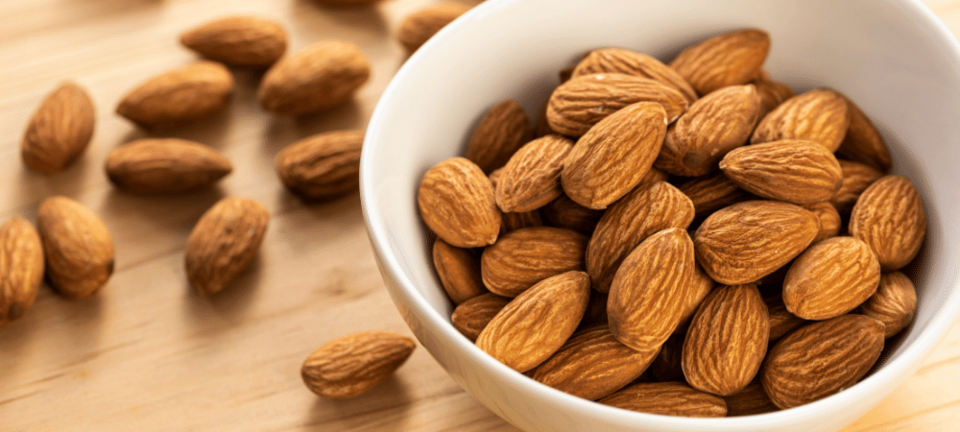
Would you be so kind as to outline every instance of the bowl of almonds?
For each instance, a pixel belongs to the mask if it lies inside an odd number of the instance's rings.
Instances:
[[[499,416],[527,431],[780,431],[838,431],[873,408],[914,372],[960,313],[958,225],[960,179],[955,172],[960,131],[960,47],[945,26],[915,1],[773,2],[733,0],[703,6],[691,1],[606,1],[602,5],[516,0],[483,3],[441,31],[410,58],[384,93],[367,130],[361,164],[361,192],[367,226],[382,273],[396,305],[421,343],[462,387]]]

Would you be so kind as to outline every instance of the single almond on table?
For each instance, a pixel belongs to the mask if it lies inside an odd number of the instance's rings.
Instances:
[[[511,158],[501,172],[496,189],[496,202],[503,212],[525,212],[539,209],[564,193],[559,182],[564,160],[574,144],[570,139],[557,135],[548,135],[525,144]]]
[[[118,104],[116,110],[118,114],[145,128],[159,128],[175,126],[207,118],[221,111],[227,106],[234,84],[233,75],[221,64],[208,61],[204,61],[172,70],[145,81],[126,94]]]
[[[578,232],[552,227],[532,227],[509,232],[492,245],[484,249],[481,259],[481,273],[484,284],[491,292],[508,297],[515,297],[543,279],[559,274],[575,270],[583,270],[587,238]]]
[[[441,3],[418,10],[404,18],[397,33],[397,38],[408,52],[414,52],[435,34],[448,24],[471,9],[469,6],[457,3]]]
[[[804,206],[807,209],[814,213],[818,218],[820,225],[820,230],[814,239],[811,244],[817,243],[825,239],[837,236],[840,230],[842,221],[839,213],[831,203],[826,201]]]
[[[277,154],[275,163],[276,171],[287,188],[305,200],[322,200],[337,197],[357,191],[359,187],[359,172],[360,156],[364,138],[364,130],[345,130],[322,133],[300,140],[283,149]]]
[[[521,373],[526,372],[541,364],[556,352],[570,337],[577,327],[587,306],[590,292],[589,278],[585,272],[571,271],[546,278],[522,293],[501,310],[478,336],[476,345],[495,359]]]
[[[810,322],[798,317],[789,311],[783,301],[781,295],[771,297],[763,299],[768,307],[768,313],[770,324],[770,332],[769,339],[770,345],[797,328]],[[782,292],[782,289],[777,290]]]
[[[695,208],[695,218],[706,216],[718,210],[740,202],[757,199],[756,197],[740,188],[721,171],[712,174],[691,179],[680,185],[679,190],[689,197]]]
[[[480,247],[493,244],[498,237],[502,216],[496,204],[492,184],[476,164],[462,157],[455,157],[443,161],[426,172],[419,186],[417,200],[421,216],[430,229],[446,242],[457,247]]]
[[[504,166],[517,151],[531,139],[529,120],[523,108],[516,100],[508,99],[493,106],[480,121],[469,140],[465,154],[466,158],[477,164],[486,174]]]
[[[751,138],[751,143],[756,144],[767,142],[787,140],[804,140],[817,142],[832,153],[839,147],[847,131],[850,120],[850,112],[845,98],[834,91],[818,88],[796,96],[785,101],[762,119],[755,129]]]
[[[849,215],[860,196],[871,184],[883,177],[883,173],[865,164],[839,159],[838,161],[842,170],[843,179],[841,187],[829,201],[837,210],[840,215]]]
[[[88,146],[93,134],[95,125],[95,109],[92,101],[84,89],[72,82],[65,82],[46,97],[34,113],[29,122],[21,146],[21,156],[25,165],[34,170],[45,173],[56,173],[62,171],[83,153]]]
[[[19,217],[13,217],[0,227],[0,270],[0,305],[0,325],[6,324],[18,319],[31,307],[35,300],[44,274],[44,253],[39,234],[30,223]]]
[[[210,186],[233,171],[233,167],[229,160],[212,148],[196,142],[179,139],[148,139],[138,140],[118,147],[109,154],[105,162],[105,170],[110,181],[119,188],[132,193],[143,194],[168,194],[188,192]]]
[[[619,408],[645,413],[686,417],[724,417],[727,413],[727,408],[723,398],[696,390],[681,382],[664,382],[660,383],[641,383],[631,385],[597,402],[602,404]]]
[[[843,236],[827,239],[812,246],[799,256],[787,272],[783,288],[783,300],[788,310],[798,317],[809,320],[824,320],[850,312],[873,295],[877,288],[880,278],[880,265],[867,244],[852,237]]]
[[[479,258],[473,250],[454,247],[439,238],[434,243],[432,254],[434,265],[442,285],[446,293],[455,304],[460,304],[470,299],[488,293],[481,278]]]
[[[369,80],[371,66],[363,52],[353,43],[336,40],[325,40],[315,43],[290,56],[284,58],[275,63],[263,77],[257,95],[260,105],[266,110],[279,115],[294,116],[326,110],[347,102],[362,85]]]
[[[43,201],[38,209],[37,219],[38,231],[43,244],[46,271],[49,279],[57,292],[69,299],[82,299],[96,294],[107,282],[114,270],[114,245],[111,235],[99,217],[84,205],[63,196],[54,196]]]
[[[871,122],[855,103],[846,97],[847,104],[850,115],[850,123],[844,139],[836,153],[839,157],[866,164],[884,173],[888,172],[892,166],[892,158],[882,137]]]
[[[181,34],[180,39],[181,44],[209,59],[231,65],[244,66],[269,66],[278,60],[286,50],[288,37],[282,26],[272,20],[251,16],[233,16],[213,20]]]
[[[654,57],[628,49],[620,48],[602,48],[591,51],[580,61],[572,71],[572,76],[587,75],[601,73],[617,73],[637,76],[652,79],[662,83],[680,92],[690,104],[697,99],[696,93],[690,85],[680,74]]]
[[[417,346],[411,338],[389,331],[367,331],[350,334],[326,343],[310,355],[302,365],[301,376],[306,386],[317,395],[329,398],[350,398],[363,394],[387,379],[408,359]]]
[[[768,113],[785,101],[795,96],[795,92],[787,85],[773,80],[769,77],[765,71],[761,71],[761,74],[757,78],[750,82],[756,89],[761,98],[761,102],[760,119]]]
[[[269,213],[265,207],[252,199],[239,197],[228,197],[219,201],[202,215],[188,238],[185,250],[185,267],[190,284],[202,294],[211,295],[221,291],[232,283],[253,261],[265,236],[269,219]]]
[[[900,271],[882,274],[877,292],[858,308],[859,313],[872,317],[883,322],[885,331],[884,338],[889,338],[903,330],[913,319],[917,305],[917,297],[915,288],[909,278]]]
[[[758,381],[750,384],[740,391],[732,395],[724,397],[727,408],[727,417],[755,415],[779,411],[779,409],[770,399],[766,394],[762,386]]]
[[[542,207],[540,212],[546,225],[577,231],[585,235],[591,235],[595,229],[604,212],[600,210],[589,209],[577,203],[564,194]]]
[[[700,96],[704,96],[718,89],[729,86],[746,84],[761,74],[761,67],[767,57],[770,47],[770,37],[766,32],[758,29],[743,29],[716,36],[685,49],[668,65],[681,75],[697,92]]]
[[[752,145],[738,148],[728,153],[720,162],[719,166],[726,176],[743,189],[760,197],[803,205],[829,200],[840,189],[842,181],[842,172],[839,163],[831,152],[815,142],[799,140],[785,140]]]
[[[478,336],[489,323],[512,299],[491,293],[485,293],[469,299],[459,304],[454,310],[451,316],[451,321],[454,327],[462,334],[475,343]]]
[[[851,213],[849,228],[850,235],[866,243],[876,255],[883,271],[897,270],[908,264],[918,253],[926,232],[926,217],[922,197],[909,179],[902,176],[886,176],[876,181],[861,194]]]

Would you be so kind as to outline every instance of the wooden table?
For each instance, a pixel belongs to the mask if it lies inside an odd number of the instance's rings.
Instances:
[[[354,400],[336,401],[318,399],[302,385],[298,372],[303,359],[321,344],[337,336],[366,329],[387,329],[410,334],[382,285],[363,226],[357,194],[323,205],[307,206],[284,191],[273,170],[272,159],[281,148],[301,138],[323,131],[364,127],[381,92],[407,56],[393,36],[402,17],[434,0],[391,0],[373,8],[354,10],[323,9],[309,0],[117,0],[0,0],[0,222],[16,214],[34,220],[38,204],[48,196],[62,194],[84,203],[101,216],[114,235],[117,253],[116,272],[102,293],[83,301],[64,300],[44,286],[34,307],[18,322],[0,328],[0,431],[133,430],[261,431],[270,430],[381,431],[516,431],[462,391],[421,347],[397,375],[375,390]],[[237,87],[228,111],[210,120],[168,134],[206,143],[222,151],[234,164],[236,171],[213,190],[184,196],[144,198],[112,189],[102,170],[103,159],[114,146],[145,135],[113,112],[116,102],[130,88],[152,75],[195,61],[195,56],[178,45],[177,35],[185,29],[220,16],[240,13],[261,15],[281,21],[290,32],[292,51],[324,38],[344,39],[358,43],[373,63],[373,77],[353,102],[322,115],[296,119],[271,117],[260,110],[255,99],[257,72],[236,70]],[[231,289],[211,298],[198,296],[186,283],[182,262],[185,240],[199,216],[220,197],[246,195],[268,206],[273,220],[255,265]],[[844,431],[881,431],[956,430],[960,410],[960,322],[916,374],[879,407]],[[89,90],[98,108],[96,134],[86,154],[64,173],[43,176],[22,168],[18,150],[25,124],[42,97],[64,79],[74,79]],[[927,0],[936,13],[955,31],[960,31],[960,1]]]

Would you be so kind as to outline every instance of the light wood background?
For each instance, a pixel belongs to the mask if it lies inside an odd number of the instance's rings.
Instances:
[[[147,431],[257,431],[290,430],[343,431],[516,431],[462,391],[421,347],[393,378],[364,396],[344,401],[321,400],[301,384],[299,369],[304,357],[328,340],[357,330],[384,329],[410,334],[393,306],[379,276],[363,226],[357,194],[322,205],[307,206],[285,192],[273,171],[272,158],[281,148],[301,138],[323,131],[364,127],[379,96],[407,55],[393,37],[403,16],[436,0],[389,0],[373,8],[355,10],[325,9],[308,0],[0,0],[0,222],[18,214],[34,221],[37,204],[50,195],[68,195],[93,209],[112,231],[117,251],[116,272],[101,294],[83,301],[67,301],[43,287],[35,305],[21,320],[0,328],[0,431],[142,430]],[[114,146],[145,135],[112,112],[120,96],[144,79],[195,60],[195,56],[178,45],[177,34],[204,21],[230,14],[254,14],[276,19],[288,29],[294,51],[322,38],[337,38],[357,42],[373,63],[373,77],[352,103],[323,114],[295,119],[271,117],[259,109],[254,96],[259,73],[248,70],[234,70],[238,85],[228,111],[210,120],[166,134],[210,144],[233,161],[236,171],[213,190],[179,197],[143,198],[112,189],[101,169],[105,156]],[[184,241],[199,216],[219,198],[231,195],[249,196],[269,207],[272,217],[266,240],[254,266],[233,287],[211,298],[201,297],[188,287],[182,266]],[[917,373],[876,409],[844,431],[851,432],[956,430],[960,413],[960,321]],[[97,130],[88,152],[64,173],[47,176],[28,171],[20,164],[19,147],[25,125],[40,100],[66,78],[87,87],[97,106]],[[926,0],[955,33],[960,32],[960,0]]]

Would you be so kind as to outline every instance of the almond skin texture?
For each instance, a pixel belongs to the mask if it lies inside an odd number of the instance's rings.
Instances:
[[[601,48],[591,52],[578,63],[572,72],[573,77],[601,73],[617,73],[637,76],[652,79],[662,83],[680,92],[690,104],[697,99],[696,93],[681,75],[655,58],[638,52],[622,48]]]
[[[326,110],[345,103],[369,79],[371,66],[359,47],[351,43],[337,40],[324,40],[313,44],[290,56],[280,60],[271,67],[263,77],[257,95],[260,105],[266,110],[279,115],[294,116]]]
[[[722,284],[733,285],[751,283],[775,271],[803,252],[815,237],[819,230],[818,220],[812,212],[791,204],[772,201],[747,201],[719,210],[707,218],[697,230],[694,240],[698,262],[712,279]]]
[[[542,218],[537,210],[522,212],[503,212],[500,233],[499,235],[502,236],[509,232],[524,228],[536,227],[543,226]]]
[[[795,96],[795,92],[787,85],[770,79],[770,78],[765,72],[761,72],[760,76],[750,82],[755,86],[757,91],[761,98],[761,103],[760,118],[762,118],[768,113],[785,101]]]
[[[458,305],[454,310],[451,317],[451,321],[454,327],[462,334],[473,342],[476,342],[478,336],[489,323],[512,299],[507,297],[503,297],[492,293],[487,293],[469,299]]]
[[[608,292],[618,268],[633,249],[651,235],[668,228],[687,229],[694,216],[694,207],[690,200],[676,188],[668,183],[661,181],[648,185],[640,185],[608,209],[600,220],[588,244],[586,256],[586,268],[591,277],[592,287],[601,292]]]
[[[478,336],[476,345],[497,360],[519,372],[527,372],[545,361],[559,349],[570,337],[577,327],[586,309],[590,294],[589,277],[583,272],[571,271],[556,275],[541,281],[518,296],[496,315]]]
[[[227,106],[234,84],[233,75],[221,64],[208,61],[204,61],[172,70],[145,81],[125,95],[116,107],[116,113],[147,129],[164,128],[192,122],[209,117],[221,111]]]
[[[762,66],[770,49],[770,37],[766,32],[756,29],[744,29],[716,36],[684,50],[668,65],[675,70],[702,96],[706,95],[718,89],[729,86],[746,84],[760,75]]]
[[[889,338],[903,330],[913,319],[917,304],[917,298],[914,286],[908,277],[900,272],[882,274],[877,292],[858,309],[859,313],[872,317],[883,322],[885,330],[884,338]]]
[[[722,208],[741,202],[757,198],[755,196],[741,189],[721,171],[710,175],[692,179],[680,185],[679,190],[689,197],[695,208],[695,218],[706,216]]]
[[[202,215],[189,237],[185,249],[185,267],[188,278],[192,286],[204,295],[211,295],[221,291],[233,282],[253,261],[265,236],[269,219],[269,213],[265,207],[252,199],[239,197],[229,197],[221,200]]]
[[[470,138],[466,152],[466,158],[476,163],[485,173],[489,173],[496,169],[503,167],[518,150],[531,139],[529,120],[521,105],[512,98],[499,103],[489,110],[480,121]]]
[[[884,327],[880,321],[863,315],[844,315],[825,321],[803,327],[780,340],[770,351],[765,362],[762,374],[762,385],[772,402],[782,410],[806,404],[827,397],[855,384],[872,368],[881,354],[884,344]]]
[[[141,139],[116,148],[106,157],[105,170],[110,181],[120,189],[137,194],[171,194],[189,192],[210,186],[233,171],[233,166],[225,157],[210,147],[191,141],[176,139]]]
[[[694,269],[693,245],[685,229],[669,228],[647,238],[628,255],[616,273],[610,291],[608,303],[609,328],[620,342],[638,351],[646,351],[659,348],[675,330],[680,321]]]
[[[886,176],[876,181],[862,193],[851,213],[849,228],[850,235],[866,243],[876,255],[883,271],[887,272],[900,269],[912,261],[920,249],[926,230],[926,217],[922,197],[908,178],[901,176]]]
[[[785,140],[807,140],[819,143],[832,153],[837,150],[844,138],[850,122],[850,115],[845,98],[832,90],[818,89],[809,91],[789,99],[765,116],[757,126],[751,138],[752,144]]]
[[[414,52],[435,34],[448,24],[469,10],[468,6],[456,3],[442,3],[418,10],[405,18],[401,24],[397,34],[397,38],[410,54]]]
[[[562,187],[567,196],[585,207],[598,210],[605,208],[625,195],[637,185],[649,171],[661,147],[666,130],[667,122],[666,113],[660,104],[649,102],[641,102],[626,107],[599,122],[579,140],[568,156],[561,177]]]
[[[234,16],[213,20],[180,35],[181,44],[207,58],[230,65],[243,66],[269,66],[278,60],[286,50],[288,37],[282,26],[272,20],[251,16]]]
[[[470,299],[488,292],[482,282],[479,259],[473,250],[454,247],[438,238],[434,244],[432,253],[434,265],[444,289],[452,301],[456,304],[460,304]]]
[[[584,254],[588,238],[574,231],[550,227],[532,227],[509,232],[493,245],[485,249],[481,257],[481,273],[484,284],[491,292],[508,297],[515,297],[543,279],[569,271],[584,269]]]
[[[417,200],[421,216],[426,224],[442,239],[453,246],[466,248],[487,246],[494,243],[498,236],[502,218],[500,210],[496,205],[492,184],[476,164],[462,157],[455,157],[443,161],[426,172],[419,186]]]
[[[703,302],[692,321],[684,343],[682,361],[684,375],[688,383],[696,389],[720,396],[729,396],[744,388],[754,379],[766,355],[769,333],[769,321],[767,308],[756,286],[749,284],[736,286],[722,286],[712,291]]]
[[[634,384],[598,401],[602,404],[619,408],[645,413],[685,417],[724,417],[727,413],[727,406],[722,398],[695,390],[689,386],[680,382],[664,382],[662,383],[644,383]]]
[[[764,414],[780,410],[770,399],[766,394],[762,386],[758,381],[747,386],[738,393],[724,397],[727,408],[727,417],[731,417]]]
[[[47,275],[53,286],[62,296],[71,299],[81,299],[94,295],[106,284],[114,269],[114,246],[111,236],[103,222],[88,208],[77,202],[63,196],[55,196],[45,200],[40,206],[37,214],[39,235],[42,241]]]
[[[883,173],[865,164],[839,159],[838,161],[840,165],[843,176],[843,181],[841,187],[829,201],[837,210],[840,215],[849,215],[860,196],[866,189],[876,181],[883,177]]]
[[[577,76],[559,86],[550,97],[547,108],[547,118],[551,129],[565,135],[574,136],[582,136],[594,125],[624,107],[640,102],[654,102],[660,104],[665,111],[668,122],[672,122],[687,110],[689,104],[682,94],[672,88],[654,80],[631,75],[619,74],[594,74]]]
[[[821,202],[804,206],[807,209],[814,213],[818,217],[820,229],[812,244],[817,243],[827,238],[836,237],[839,233],[842,223],[840,215],[834,206],[829,202]]]
[[[770,323],[770,333],[769,338],[770,344],[772,344],[790,332],[801,326],[809,323],[809,322],[790,313],[783,302],[780,295],[774,297],[766,298],[765,302],[768,308],[768,312]]]
[[[532,371],[532,379],[564,392],[589,400],[596,400],[609,395],[629,384],[643,373],[657,355],[658,349],[643,351],[636,351],[618,342],[605,325],[590,328],[576,334],[569,340],[549,359]]]
[[[71,82],[66,82],[46,97],[30,119],[21,146],[21,156],[25,165],[33,170],[45,173],[56,173],[62,171],[85,151],[93,135],[95,123],[95,109],[92,101],[84,89]]]
[[[832,153],[815,142],[796,140],[787,140],[747,146],[736,149],[727,154],[720,163],[720,168],[726,176],[743,189],[760,197],[803,205],[829,200],[840,188],[842,181],[841,167]]]
[[[574,201],[565,195],[562,195],[541,209],[541,213],[546,224],[555,227],[573,230],[585,235],[591,235],[595,229],[604,212],[599,210],[595,210],[584,207]]]
[[[19,217],[13,217],[0,227],[0,326],[20,318],[33,305],[44,275],[44,255],[40,237],[38,233],[30,223]]]
[[[310,355],[302,365],[301,376],[306,386],[317,395],[329,398],[350,398],[363,394],[387,379],[407,360],[417,346],[411,338],[390,331],[367,331],[347,335],[326,343]]]
[[[286,187],[291,191],[306,201],[323,200],[337,197],[357,191],[359,187],[359,172],[360,156],[365,132],[358,130],[346,130],[322,133],[303,139],[281,150],[276,156],[275,169]]]
[[[844,139],[836,153],[840,157],[866,164],[884,173],[888,172],[892,166],[892,158],[882,137],[871,122],[855,103],[847,98],[846,100],[850,114],[850,123]]]
[[[504,168],[496,188],[496,198],[498,206],[505,212],[525,212],[535,210],[545,205],[558,197],[563,193],[560,182],[560,177],[563,167],[563,162],[573,145],[573,141],[558,135],[549,135],[530,142],[517,151]]]
[[[690,280],[690,286],[687,290],[688,295],[684,304],[683,311],[680,322],[675,333],[686,333],[690,323],[700,306],[709,293],[713,291],[717,283],[710,278],[698,263]]]
[[[694,103],[686,113],[679,118],[674,126],[669,129],[663,146],[655,164],[657,168],[675,175],[690,177],[706,175],[715,170],[719,161],[730,151],[746,143],[759,119],[761,100],[752,84],[743,86],[730,86],[713,92]]]

